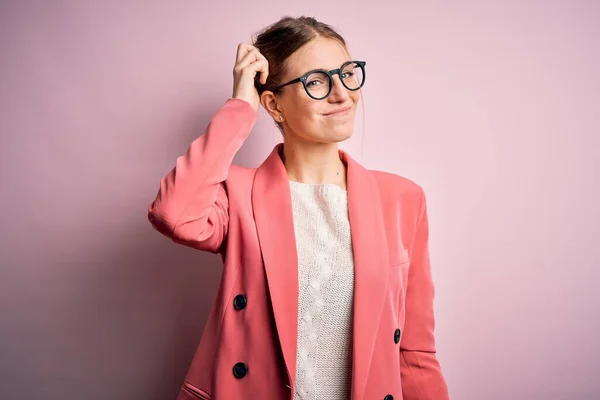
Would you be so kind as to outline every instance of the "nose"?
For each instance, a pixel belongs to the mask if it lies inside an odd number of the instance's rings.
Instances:
[[[332,90],[328,98],[329,101],[334,103],[346,101],[349,96],[349,92],[347,88],[342,84],[341,79],[339,75],[334,75],[332,82]]]

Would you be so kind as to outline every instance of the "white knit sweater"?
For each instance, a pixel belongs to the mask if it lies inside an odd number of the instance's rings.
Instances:
[[[346,400],[350,398],[352,363],[352,325],[354,282],[354,266],[346,191],[334,184],[309,184],[290,181],[295,233],[298,255],[298,335],[295,400]]]

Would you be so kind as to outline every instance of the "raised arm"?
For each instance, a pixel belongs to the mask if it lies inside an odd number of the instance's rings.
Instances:
[[[268,75],[268,62],[256,47],[241,42],[237,47],[236,60],[233,70],[233,95],[212,118],[204,133],[190,145],[185,155],[179,157],[174,168],[161,180],[160,187],[155,199],[148,208],[148,218],[156,229],[176,242],[213,253],[220,252],[228,232],[229,218],[229,204],[225,183],[234,157],[251,131],[257,119],[257,112],[260,101],[254,78],[260,73],[260,83],[265,83]]]

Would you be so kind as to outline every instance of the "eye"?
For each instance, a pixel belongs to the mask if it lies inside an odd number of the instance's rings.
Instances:
[[[347,71],[342,74],[342,78],[350,78],[354,76],[355,74],[355,72],[353,71]]]
[[[316,80],[312,80],[308,82],[307,81],[307,86],[315,87],[320,85],[324,83],[323,81],[315,79]]]

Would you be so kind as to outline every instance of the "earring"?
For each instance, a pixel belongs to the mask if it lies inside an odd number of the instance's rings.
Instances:
[[[284,119],[283,115],[280,115],[279,118],[280,121],[283,121]]]

